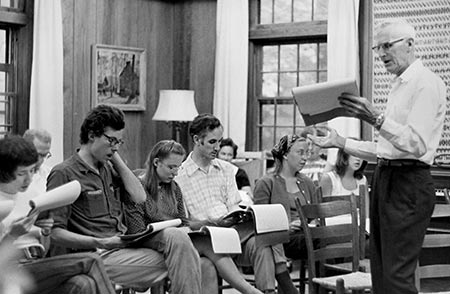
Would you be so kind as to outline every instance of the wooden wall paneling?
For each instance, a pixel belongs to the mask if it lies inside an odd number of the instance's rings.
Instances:
[[[138,32],[139,46],[147,48],[147,108],[141,119],[141,127],[140,134],[142,138],[141,149],[141,159],[139,163],[139,167],[144,167],[144,163],[150,150],[157,141],[164,139],[172,139],[171,130],[166,122],[161,122],[153,121],[152,118],[157,108],[159,100],[159,89],[173,89],[173,59],[173,16],[174,8],[173,4],[166,2],[158,2],[142,0],[141,1],[149,4],[141,9],[138,19]]]
[[[71,134],[64,134],[67,136],[72,136],[73,140],[72,153],[74,152],[74,148],[78,147],[79,130],[83,120],[86,115],[91,108],[91,47],[96,41],[96,34],[95,30],[96,24],[96,10],[91,0],[73,0],[74,4],[74,8],[73,13],[74,17],[73,28],[73,74],[73,97],[72,101],[73,131]]]
[[[75,2],[71,0],[64,0],[61,2],[63,21],[63,65],[63,75],[64,73],[63,84],[64,110],[64,143],[63,145],[64,159],[72,155],[74,151],[74,146],[79,144],[77,140],[80,126],[74,125],[73,116],[74,111],[73,107],[74,93],[74,77],[73,73],[74,63],[74,12]]]
[[[24,7],[24,12],[27,18],[27,25],[19,28],[17,32],[18,41],[15,50],[18,63],[17,70],[17,93],[16,114],[18,117],[17,124],[14,129],[13,132],[21,134],[29,127],[29,103],[31,79],[32,53],[33,47],[33,24],[34,0],[29,0]]]

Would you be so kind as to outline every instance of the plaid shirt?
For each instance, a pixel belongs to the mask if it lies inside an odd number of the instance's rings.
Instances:
[[[237,187],[235,179],[235,172],[236,168],[230,163],[219,159],[213,159],[210,164],[207,170],[200,168],[192,159],[192,152],[183,163],[175,180],[181,188],[189,217],[196,220],[218,219],[227,213],[234,206],[238,204],[241,200]]]

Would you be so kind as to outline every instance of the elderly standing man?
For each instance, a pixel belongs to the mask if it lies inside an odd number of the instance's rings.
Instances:
[[[442,132],[446,107],[446,89],[442,80],[422,64],[421,60],[415,57],[415,29],[402,19],[380,24],[376,29],[374,50],[384,64],[387,71],[395,75],[384,113],[374,108],[367,98],[344,94],[339,97],[341,105],[352,115],[370,124],[379,131],[378,142],[357,141],[339,136],[335,130],[330,129],[327,137],[310,136],[314,143],[322,147],[335,147],[342,148],[351,155],[370,160],[378,160],[372,181],[371,200],[371,268],[374,294],[403,294],[416,293],[414,273],[424,237],[435,204],[435,193],[430,169]]]

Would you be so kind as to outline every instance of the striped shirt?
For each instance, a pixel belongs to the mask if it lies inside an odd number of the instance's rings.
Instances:
[[[206,170],[199,167],[192,159],[192,152],[183,163],[175,180],[181,188],[190,219],[200,220],[217,219],[228,213],[230,209],[242,200],[238,191],[235,179],[235,168],[231,163],[218,159],[213,159]]]

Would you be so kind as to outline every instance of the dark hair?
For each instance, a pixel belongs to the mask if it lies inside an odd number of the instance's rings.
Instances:
[[[175,154],[185,156],[186,152],[182,145],[177,142],[173,140],[162,140],[155,144],[148,156],[145,164],[146,166],[146,173],[144,177],[143,182],[144,187],[155,202],[158,200],[158,188],[159,182],[156,170],[156,167],[153,163],[155,158],[159,158],[161,160],[165,159],[171,155],[169,154]],[[172,185],[169,187],[173,187]]]
[[[348,166],[348,164],[349,154],[344,151],[343,149],[339,149],[336,159],[335,168],[336,172],[340,177],[344,176],[345,173]],[[364,170],[367,164],[367,161],[363,160],[361,166],[355,171],[353,176],[358,180],[363,178],[364,174]]]
[[[236,158],[237,154],[237,151],[238,147],[231,138],[225,138],[224,140],[223,138],[220,144],[220,148],[225,147],[223,146],[228,146],[232,147],[233,151],[233,158]]]
[[[192,138],[195,134],[196,135],[200,137],[204,137],[208,131],[211,131],[217,128],[222,126],[220,120],[213,115],[208,113],[204,113],[195,117],[191,125],[190,124],[189,133]]]
[[[38,162],[38,154],[34,145],[30,142],[19,136],[14,135],[0,139],[0,183],[8,183],[16,179],[15,172],[19,166],[29,166]]]
[[[288,153],[295,142],[300,141],[306,141],[305,137],[301,137],[294,134],[292,135],[286,135],[282,137],[276,145],[272,148],[271,152],[274,158],[275,162],[275,174],[278,174],[281,170],[283,163],[283,156]]]
[[[94,108],[88,113],[81,126],[80,135],[80,143],[84,144],[88,143],[89,139],[89,133],[92,132],[96,136],[101,136],[104,132],[106,127],[110,127],[115,130],[122,130],[125,126],[124,116],[123,112],[119,109],[115,107],[109,105],[105,105],[101,104]]]

